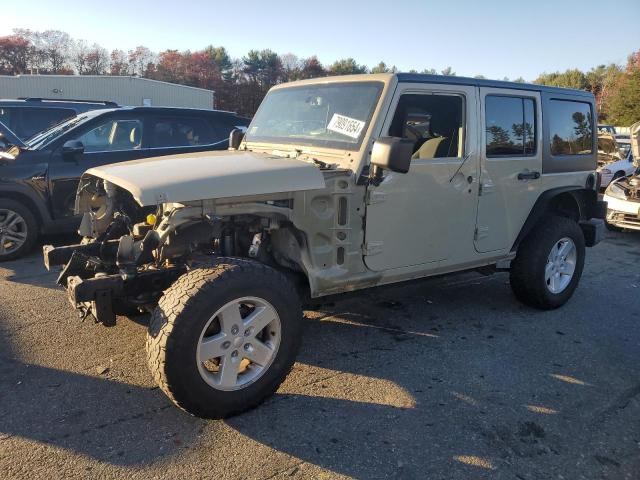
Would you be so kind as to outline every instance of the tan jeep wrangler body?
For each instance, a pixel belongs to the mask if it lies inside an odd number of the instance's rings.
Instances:
[[[510,269],[512,288],[519,299],[537,308],[557,308],[568,300],[577,286],[584,262],[584,247],[596,244],[603,234],[605,205],[597,200],[595,109],[593,96],[586,92],[530,85],[453,77],[404,74],[381,74],[316,79],[275,86],[266,97],[243,138],[232,132],[230,152],[208,152],[121,163],[88,170],[81,180],[75,209],[84,215],[79,233],[86,239],[79,245],[44,248],[45,265],[66,265],[59,279],[77,308],[107,325],[115,324],[115,315],[147,310],[152,312],[147,346],[150,366],[161,388],[179,406],[198,416],[227,417],[254,406],[275,391],[293,365],[300,335],[300,295],[312,298],[444,273],[484,267]]]

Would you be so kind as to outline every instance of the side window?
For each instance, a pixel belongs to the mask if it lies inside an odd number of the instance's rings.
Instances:
[[[150,143],[151,147],[159,148],[189,146],[207,145],[224,139],[225,136],[216,135],[210,123],[203,119],[192,117],[163,117],[157,119],[153,127]]]
[[[85,152],[119,151],[124,150],[133,150],[141,148],[142,126],[142,121],[135,119],[110,119],[80,136],[78,140],[82,142],[85,148]]]
[[[588,154],[593,153],[593,133],[594,129],[592,112],[590,104],[582,102],[562,100],[550,100],[548,109],[544,117],[549,119],[549,137],[551,152],[553,156]]]
[[[536,154],[536,140],[535,104],[534,99],[508,96],[486,95],[485,103],[486,153],[487,157],[514,156],[529,156]]]
[[[425,159],[455,157],[461,157],[463,153],[463,98],[459,95],[451,95],[437,94],[433,95],[417,94],[405,94],[400,97],[392,123],[389,130],[389,135],[409,139],[415,142],[414,148],[413,159]]]

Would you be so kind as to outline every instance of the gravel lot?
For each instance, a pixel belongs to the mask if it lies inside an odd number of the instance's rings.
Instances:
[[[306,313],[306,331],[302,351],[291,375],[272,400],[252,412],[227,421],[203,421],[175,409],[153,383],[146,366],[144,347],[145,325],[123,319],[109,330],[90,321],[80,322],[36,252],[27,259],[0,264],[0,477],[5,478],[330,478],[344,477],[458,479],[481,478],[532,479],[639,479],[640,462],[640,234],[615,233],[589,252],[583,280],[573,299],[560,311],[540,312],[519,305],[510,293],[507,274],[484,276],[469,273],[378,289],[340,298]]]

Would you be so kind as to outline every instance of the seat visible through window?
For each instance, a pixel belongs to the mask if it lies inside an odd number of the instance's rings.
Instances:
[[[457,95],[438,95],[406,94],[401,96],[389,132],[391,136],[406,138],[415,142],[412,159],[425,159],[455,157],[462,157],[462,145],[461,147],[463,109],[462,98]]]

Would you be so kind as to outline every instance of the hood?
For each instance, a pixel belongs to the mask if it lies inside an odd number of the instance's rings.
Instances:
[[[182,203],[191,201],[318,189],[325,188],[324,177],[316,165],[300,160],[280,157],[262,153],[231,151],[219,151],[176,155],[124,162],[90,169],[84,174],[102,178],[130,192],[141,206],[149,206],[161,203]]]
[[[634,175],[630,177],[623,177],[611,183],[608,187],[605,193],[616,198],[625,199],[630,201],[639,202],[640,200],[640,176]]]
[[[0,141],[5,141],[9,144],[18,147],[22,149],[26,149],[27,145],[11,130],[7,126],[0,122]]]

